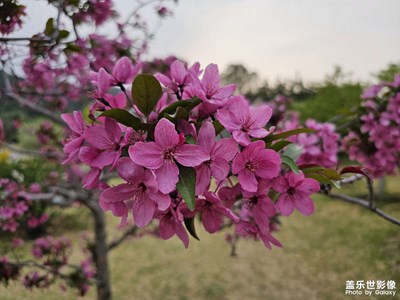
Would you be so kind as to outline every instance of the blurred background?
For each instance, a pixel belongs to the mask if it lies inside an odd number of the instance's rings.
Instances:
[[[217,63],[225,83],[237,82],[239,91],[252,101],[257,103],[283,95],[290,100],[289,109],[299,112],[301,121],[311,118],[321,122],[331,121],[334,116],[350,114],[360,103],[363,89],[371,83],[393,80],[395,74],[400,72],[400,0],[331,0],[321,1],[231,0],[211,1],[180,0],[172,9],[174,15],[161,23],[149,12],[144,14],[156,33],[149,45],[145,59],[164,58],[172,54],[190,64],[198,61],[204,66],[210,63]],[[185,250],[177,237],[164,242],[150,235],[129,240],[111,253],[110,260],[114,299],[216,299],[363,299],[362,296],[344,296],[346,280],[394,280],[400,285],[400,236],[398,227],[379,218],[367,210],[319,195],[314,197],[317,213],[307,218],[296,212],[293,217],[280,219],[280,229],[275,235],[285,246],[268,251],[259,241],[239,240],[236,257],[230,256],[230,244],[226,241],[229,230],[210,236],[198,225],[199,242],[191,238],[189,250]],[[88,213],[77,207],[70,207],[52,217],[53,226],[61,226],[60,234],[65,234],[76,242],[75,247],[79,248],[82,232],[88,228]],[[11,283],[8,288],[0,286],[0,299],[77,299],[74,291],[61,292],[57,285],[47,290],[27,290],[17,284]],[[400,218],[400,179],[396,176],[387,176],[384,180],[375,184],[381,195],[377,206]],[[55,14],[44,1],[20,1],[27,5],[28,23],[14,36],[29,36],[42,30],[43,22]],[[32,135],[39,130],[43,120],[34,116],[13,135],[20,148],[37,149],[41,146]],[[344,193],[363,198],[368,195],[363,181],[343,188]],[[20,113],[16,107],[2,108],[0,117],[8,125]],[[32,176],[32,183],[40,179],[38,165],[33,163],[19,171]],[[117,236],[118,220],[107,212],[109,237]],[[122,16],[128,13],[131,1],[116,0],[116,9]],[[373,296],[367,299],[395,299],[397,297]],[[96,294],[93,288],[85,298],[94,299]],[[11,174],[11,170],[3,167],[0,174]],[[101,32],[112,34],[112,27],[106,27]],[[61,135],[61,128],[55,127],[55,135]],[[41,166],[44,172],[49,172],[48,166]]]

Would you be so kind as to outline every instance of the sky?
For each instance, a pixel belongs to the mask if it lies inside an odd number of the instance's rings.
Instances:
[[[243,63],[250,71],[256,71],[261,77],[269,80],[288,79],[298,76],[308,81],[316,81],[324,78],[327,74],[332,72],[335,65],[340,65],[344,70],[353,74],[353,80],[372,80],[372,74],[384,68],[388,63],[395,62],[400,63],[400,0],[217,0],[179,0],[178,6],[170,5],[174,12],[174,16],[164,20],[150,46],[149,57],[163,57],[173,54],[191,63],[198,61],[203,65],[216,62],[223,71],[230,63]],[[25,0],[31,15],[30,26],[22,30],[19,35],[42,28],[47,16],[51,16],[52,11],[40,1]],[[115,0],[116,8],[122,15],[126,15],[133,7],[133,0]]]

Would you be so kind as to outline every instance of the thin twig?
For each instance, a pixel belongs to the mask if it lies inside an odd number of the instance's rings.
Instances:
[[[133,226],[124,232],[119,238],[115,240],[110,243],[109,244],[107,248],[108,250],[109,251],[120,245],[123,242],[130,236],[135,235],[138,229],[138,227],[134,225]]]
[[[396,225],[400,226],[400,220],[396,219],[396,218],[385,213],[385,212],[378,208],[371,206],[370,202],[359,198],[353,197],[346,195],[331,193],[327,194],[326,195],[331,198],[338,199],[339,199],[349,203],[358,204],[358,205],[370,210],[370,211],[387,220]]]
[[[17,101],[21,106],[26,107],[36,112],[46,116],[52,120],[53,121],[64,126],[65,126],[65,122],[62,120],[60,116],[52,112],[52,111],[40,106],[24,98],[13,92],[12,89],[11,83],[9,78],[4,71],[2,73],[3,75],[5,90],[4,94]]]

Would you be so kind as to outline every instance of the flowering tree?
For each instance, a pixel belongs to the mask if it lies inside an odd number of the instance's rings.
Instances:
[[[211,63],[202,70],[199,62],[190,66],[174,58],[149,63],[141,60],[151,35],[138,11],[148,5],[155,5],[157,14],[162,18],[170,13],[162,1],[140,2],[126,21],[120,21],[110,1],[47,1],[57,8],[57,16],[47,21],[43,32],[28,38],[0,37],[4,86],[3,96],[47,118],[35,132],[41,145],[39,150],[20,149],[5,142],[2,126],[0,132],[1,143],[10,150],[40,157],[63,167],[59,175],[48,174],[44,185],[5,178],[0,181],[1,198],[0,221],[3,231],[15,231],[23,221],[37,226],[46,222],[46,214],[32,214],[36,201],[64,206],[76,203],[89,209],[94,219],[94,241],[88,241],[84,251],[86,259],[78,263],[70,262],[71,241],[47,236],[34,240],[32,248],[33,260],[22,260],[5,254],[0,261],[0,280],[7,283],[18,278],[24,267],[33,267],[34,271],[24,274],[23,283],[28,288],[44,288],[60,279],[65,286],[76,287],[81,295],[85,294],[90,284],[96,284],[98,299],[111,299],[107,253],[139,230],[155,234],[166,240],[176,235],[187,248],[190,235],[197,240],[196,225],[198,219],[206,231],[211,234],[229,227],[234,231],[230,239],[233,251],[238,238],[251,238],[262,241],[267,248],[282,245],[273,235],[279,216],[290,216],[295,209],[307,217],[314,213],[314,204],[310,196],[321,190],[329,194],[329,187],[360,179],[358,175],[345,179],[340,175],[352,172],[367,176],[370,189],[373,185],[363,167],[346,167],[339,171],[337,154],[339,137],[333,125],[307,121],[306,128],[301,127],[295,115],[285,116],[285,99],[277,97],[275,106],[266,105],[252,106],[244,96],[235,93],[235,84],[222,85],[217,65]],[[1,33],[7,35],[22,25],[25,8],[16,1],[1,1]],[[109,211],[129,227],[121,236],[107,244],[104,211]],[[94,33],[84,37],[80,35],[79,27],[88,23],[100,26],[110,20],[116,24],[117,36],[110,38]],[[29,42],[28,52],[23,64],[24,79],[19,81],[12,63],[15,53],[11,43]],[[21,239],[13,239],[9,251],[22,245]],[[142,37],[134,39],[127,34],[133,27]],[[56,124],[69,126],[63,134],[57,133]],[[371,198],[367,207],[379,214]],[[67,32],[66,22],[70,23],[73,33]],[[90,99],[89,107],[81,104]],[[73,106],[80,109],[71,112]]]

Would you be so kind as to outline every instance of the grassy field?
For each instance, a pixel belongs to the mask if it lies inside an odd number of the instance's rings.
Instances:
[[[275,248],[271,251],[266,250],[261,243],[248,240],[240,240],[238,246],[238,257],[229,257],[230,248],[223,238],[228,231],[213,235],[208,235],[199,227],[200,242],[192,239],[189,249],[185,250],[179,240],[162,241],[152,237],[132,239],[113,251],[110,258],[114,299],[164,300],[173,299],[210,299],[214,300],[235,299],[241,300],[258,299],[400,299],[400,297],[380,297],[344,296],[345,280],[394,280],[400,285],[400,229],[367,211],[353,205],[327,199],[323,196],[315,196],[317,212],[312,217],[305,217],[296,213],[288,218],[282,218],[282,228],[275,236],[285,245],[283,249]],[[71,291],[63,293],[56,287],[43,291],[26,291],[18,285],[12,285],[8,288],[0,287],[0,300],[18,300],[23,299],[42,300],[77,299],[76,295]],[[400,218],[400,201],[379,204],[388,212]],[[399,190],[397,178],[389,181],[388,186],[391,193]],[[360,183],[345,189],[356,194],[361,193],[363,185]],[[109,221],[112,232],[117,220],[110,216]],[[95,299],[94,290],[86,298]],[[77,237],[78,233],[71,233],[71,237]]]

